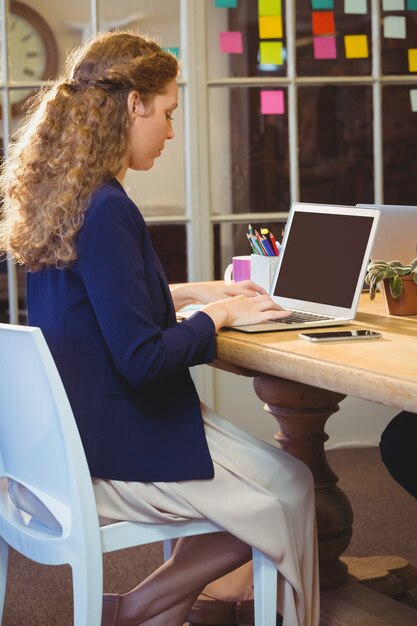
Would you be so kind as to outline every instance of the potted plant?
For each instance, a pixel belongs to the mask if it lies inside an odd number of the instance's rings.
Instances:
[[[399,315],[412,315],[417,314],[417,258],[407,265],[397,260],[392,261],[376,260],[371,262],[368,266],[365,281],[370,287],[370,297],[372,301],[375,297],[375,294],[378,283],[383,281],[386,304],[390,314]]]

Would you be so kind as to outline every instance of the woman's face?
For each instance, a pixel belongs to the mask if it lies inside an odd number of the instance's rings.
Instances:
[[[167,85],[163,93],[155,96],[152,102],[145,105],[136,92],[130,92],[128,99],[128,104],[131,123],[127,136],[128,149],[125,166],[134,170],[149,170],[153,165],[156,158],[160,156],[165,144],[165,141],[174,137],[174,132],[172,126],[172,114],[178,105],[178,86],[176,80],[172,79]]]

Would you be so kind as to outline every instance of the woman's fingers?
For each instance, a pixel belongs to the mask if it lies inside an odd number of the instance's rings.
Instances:
[[[258,295],[268,295],[265,289],[261,286],[254,282],[250,280],[246,280],[236,283],[226,285],[226,289],[230,296],[239,295],[239,294],[244,295],[248,297],[254,297]]]

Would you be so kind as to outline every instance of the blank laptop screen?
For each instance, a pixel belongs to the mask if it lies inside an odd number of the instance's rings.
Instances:
[[[292,219],[274,292],[276,296],[348,308],[352,305],[373,221],[373,217],[363,216],[295,211]]]

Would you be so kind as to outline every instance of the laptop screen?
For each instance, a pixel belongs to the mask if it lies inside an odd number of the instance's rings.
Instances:
[[[357,206],[363,208],[376,208],[380,210],[380,218],[372,252],[372,259],[399,260],[405,264],[410,263],[413,259],[417,257],[417,206],[401,205],[380,205],[358,204]]]
[[[306,212],[294,210],[289,229],[273,295],[285,298],[339,307],[348,308],[352,306],[373,224],[375,219],[370,216],[315,212]]]

